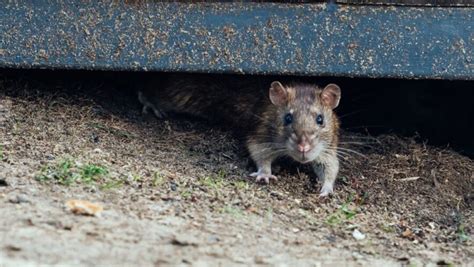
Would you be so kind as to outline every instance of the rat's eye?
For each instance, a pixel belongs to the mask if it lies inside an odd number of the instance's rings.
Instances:
[[[287,113],[284,118],[284,124],[287,125],[291,124],[293,121],[293,115],[291,113]]]
[[[316,123],[319,125],[323,125],[324,121],[324,119],[322,115],[320,114],[316,116]]]

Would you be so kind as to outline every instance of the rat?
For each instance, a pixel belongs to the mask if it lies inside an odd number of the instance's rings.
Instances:
[[[241,78],[223,78],[213,79],[208,76],[204,76],[188,74],[171,74],[151,79],[138,93],[138,99],[143,105],[143,112],[147,113],[150,109],[160,119],[166,118],[170,113],[186,114],[199,117],[214,123],[221,123],[232,126],[236,133],[244,136],[247,149],[258,170],[250,174],[258,182],[268,183],[272,180],[277,180],[271,169],[272,162],[279,157],[288,156],[298,162],[305,164],[311,164],[315,173],[322,182],[320,196],[327,196],[333,192],[333,188],[339,168],[337,153],[339,129],[339,120],[334,111],[339,104],[342,92],[337,84],[328,84],[323,88],[313,84],[292,82],[284,83],[277,81],[265,82],[263,93],[258,81]]]

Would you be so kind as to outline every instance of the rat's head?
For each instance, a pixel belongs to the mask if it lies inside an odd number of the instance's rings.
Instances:
[[[339,86],[333,84],[329,84],[323,89],[313,85],[304,84],[288,85],[283,86],[280,82],[276,81],[271,84],[269,93],[270,99],[277,109],[277,124],[283,134],[284,142],[289,156],[300,162],[305,163],[315,160],[318,156],[325,152],[328,147],[337,145],[333,143],[334,137],[337,133],[337,119],[333,111],[339,104],[341,93]]]

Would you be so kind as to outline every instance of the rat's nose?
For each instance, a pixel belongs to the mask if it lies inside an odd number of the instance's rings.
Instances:
[[[311,148],[309,144],[307,143],[299,143],[297,147],[299,151],[303,153],[308,152]]]

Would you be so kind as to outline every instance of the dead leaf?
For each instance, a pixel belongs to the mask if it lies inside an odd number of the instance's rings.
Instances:
[[[246,211],[254,213],[258,213],[258,208],[254,207],[250,207],[246,209],[248,210]]]
[[[67,208],[72,212],[75,214],[81,215],[96,216],[100,216],[100,214],[103,210],[103,208],[101,205],[82,200],[68,200],[66,203]]]
[[[402,237],[410,239],[414,239],[415,238],[415,234],[409,229],[407,229],[402,233]]]

